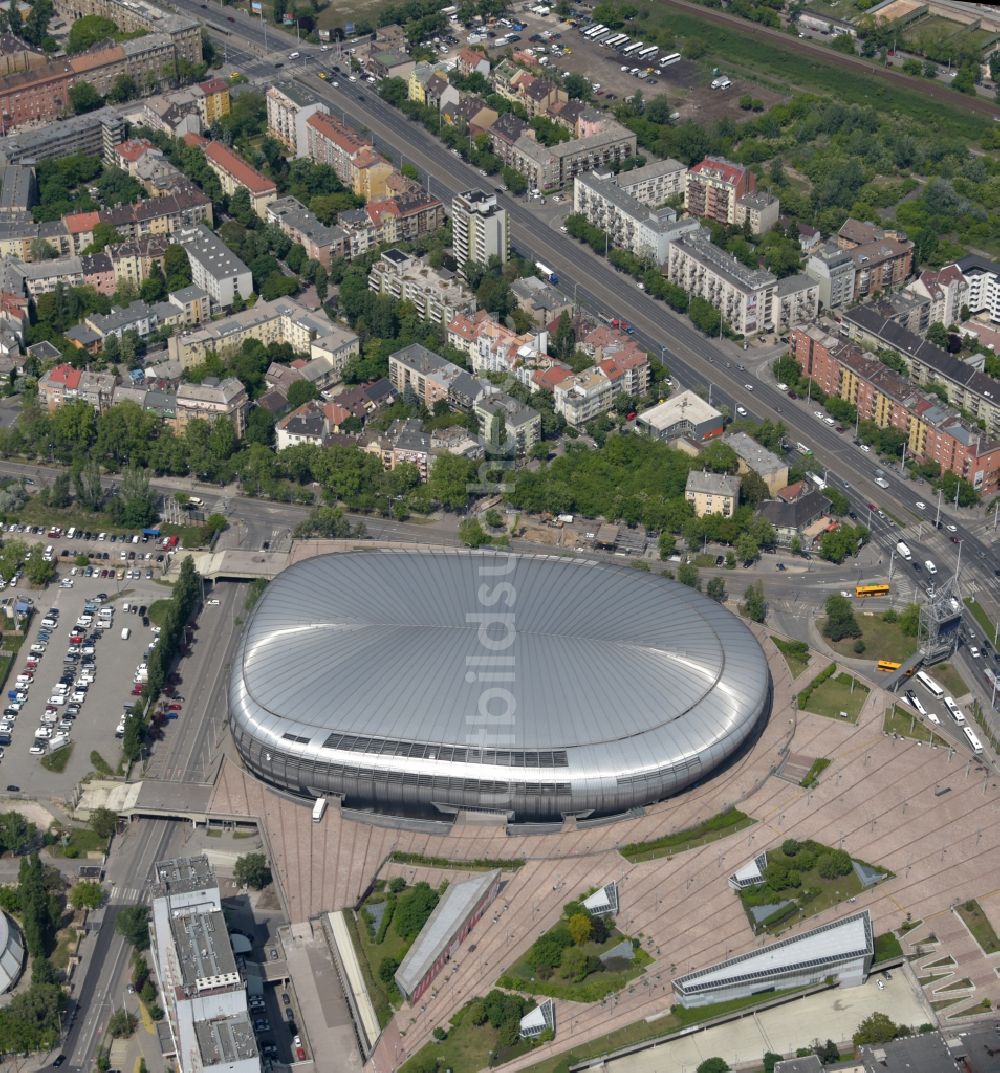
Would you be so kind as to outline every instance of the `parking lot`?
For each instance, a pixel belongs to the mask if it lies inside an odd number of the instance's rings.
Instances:
[[[151,624],[143,625],[142,610],[170,593],[156,578],[167,564],[167,555],[152,538],[124,544],[121,540],[75,539],[43,533],[14,534],[17,538],[51,545],[59,578],[43,590],[32,590],[20,579],[13,591],[33,601],[33,612],[24,643],[8,679],[3,726],[11,737],[0,762],[0,785],[37,797],[64,797],[85,774],[92,770],[91,753],[96,750],[112,769],[118,766],[121,742],[116,736],[125,704],[134,701],[135,675],[156,635]],[[47,771],[40,760],[68,741],[74,748],[63,772]],[[74,559],[88,554],[92,565],[90,575]],[[18,676],[22,676],[23,701],[18,702],[9,695],[18,688]]]

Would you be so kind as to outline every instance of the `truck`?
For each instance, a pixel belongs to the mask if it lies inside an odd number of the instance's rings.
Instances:
[[[899,541],[896,545],[896,553],[902,557],[905,561],[911,561],[912,555],[910,550],[905,542]]]
[[[320,797],[315,801],[312,813],[312,820],[315,824],[321,821],[325,813],[327,806],[327,799],[324,797]]]
[[[821,474],[810,473],[809,478],[816,486],[821,491],[826,488],[826,482]]]
[[[558,275],[551,269],[538,260],[535,264],[535,268],[538,273],[551,284],[556,284],[560,281]]]

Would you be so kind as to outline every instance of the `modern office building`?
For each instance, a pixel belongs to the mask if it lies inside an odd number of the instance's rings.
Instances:
[[[614,814],[664,798],[706,778],[756,734],[769,709],[771,688],[766,659],[750,630],[730,612],[686,585],[614,565],[541,556],[412,550],[327,555],[294,564],[272,581],[250,615],[231,667],[229,690],[230,727],[249,773],[305,798],[339,794],[346,803],[396,814],[452,815],[463,809],[487,810],[522,821]],[[502,580],[517,590],[517,630],[511,632],[504,607],[482,607],[475,593]],[[497,667],[516,670],[497,682]]]
[[[457,194],[452,201],[452,244],[456,260],[461,269],[467,262],[485,266],[494,257],[504,264],[508,261],[510,249],[509,223],[507,210],[498,205],[496,194],[477,190],[470,190]]]

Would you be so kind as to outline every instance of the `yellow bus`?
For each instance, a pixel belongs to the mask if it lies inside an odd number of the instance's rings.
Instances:
[[[877,663],[877,670],[881,672],[888,672],[897,670],[901,667],[901,663],[887,660],[879,660]]]
[[[878,597],[888,595],[890,591],[890,584],[886,581],[862,581],[855,585],[855,595],[857,598],[872,597]]]

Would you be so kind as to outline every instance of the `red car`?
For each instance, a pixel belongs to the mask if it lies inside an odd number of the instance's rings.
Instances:
[[[179,712],[182,708],[182,704],[178,703],[172,703],[167,706],[167,710],[173,712]]]
[[[19,673],[26,675],[30,678],[33,678],[34,668],[29,665],[23,670]]]
[[[79,645],[83,643],[84,638],[80,635],[74,635],[70,637],[69,641],[71,645]]]
[[[142,694],[143,686],[137,683],[133,687],[131,692],[133,696],[139,696]]]

